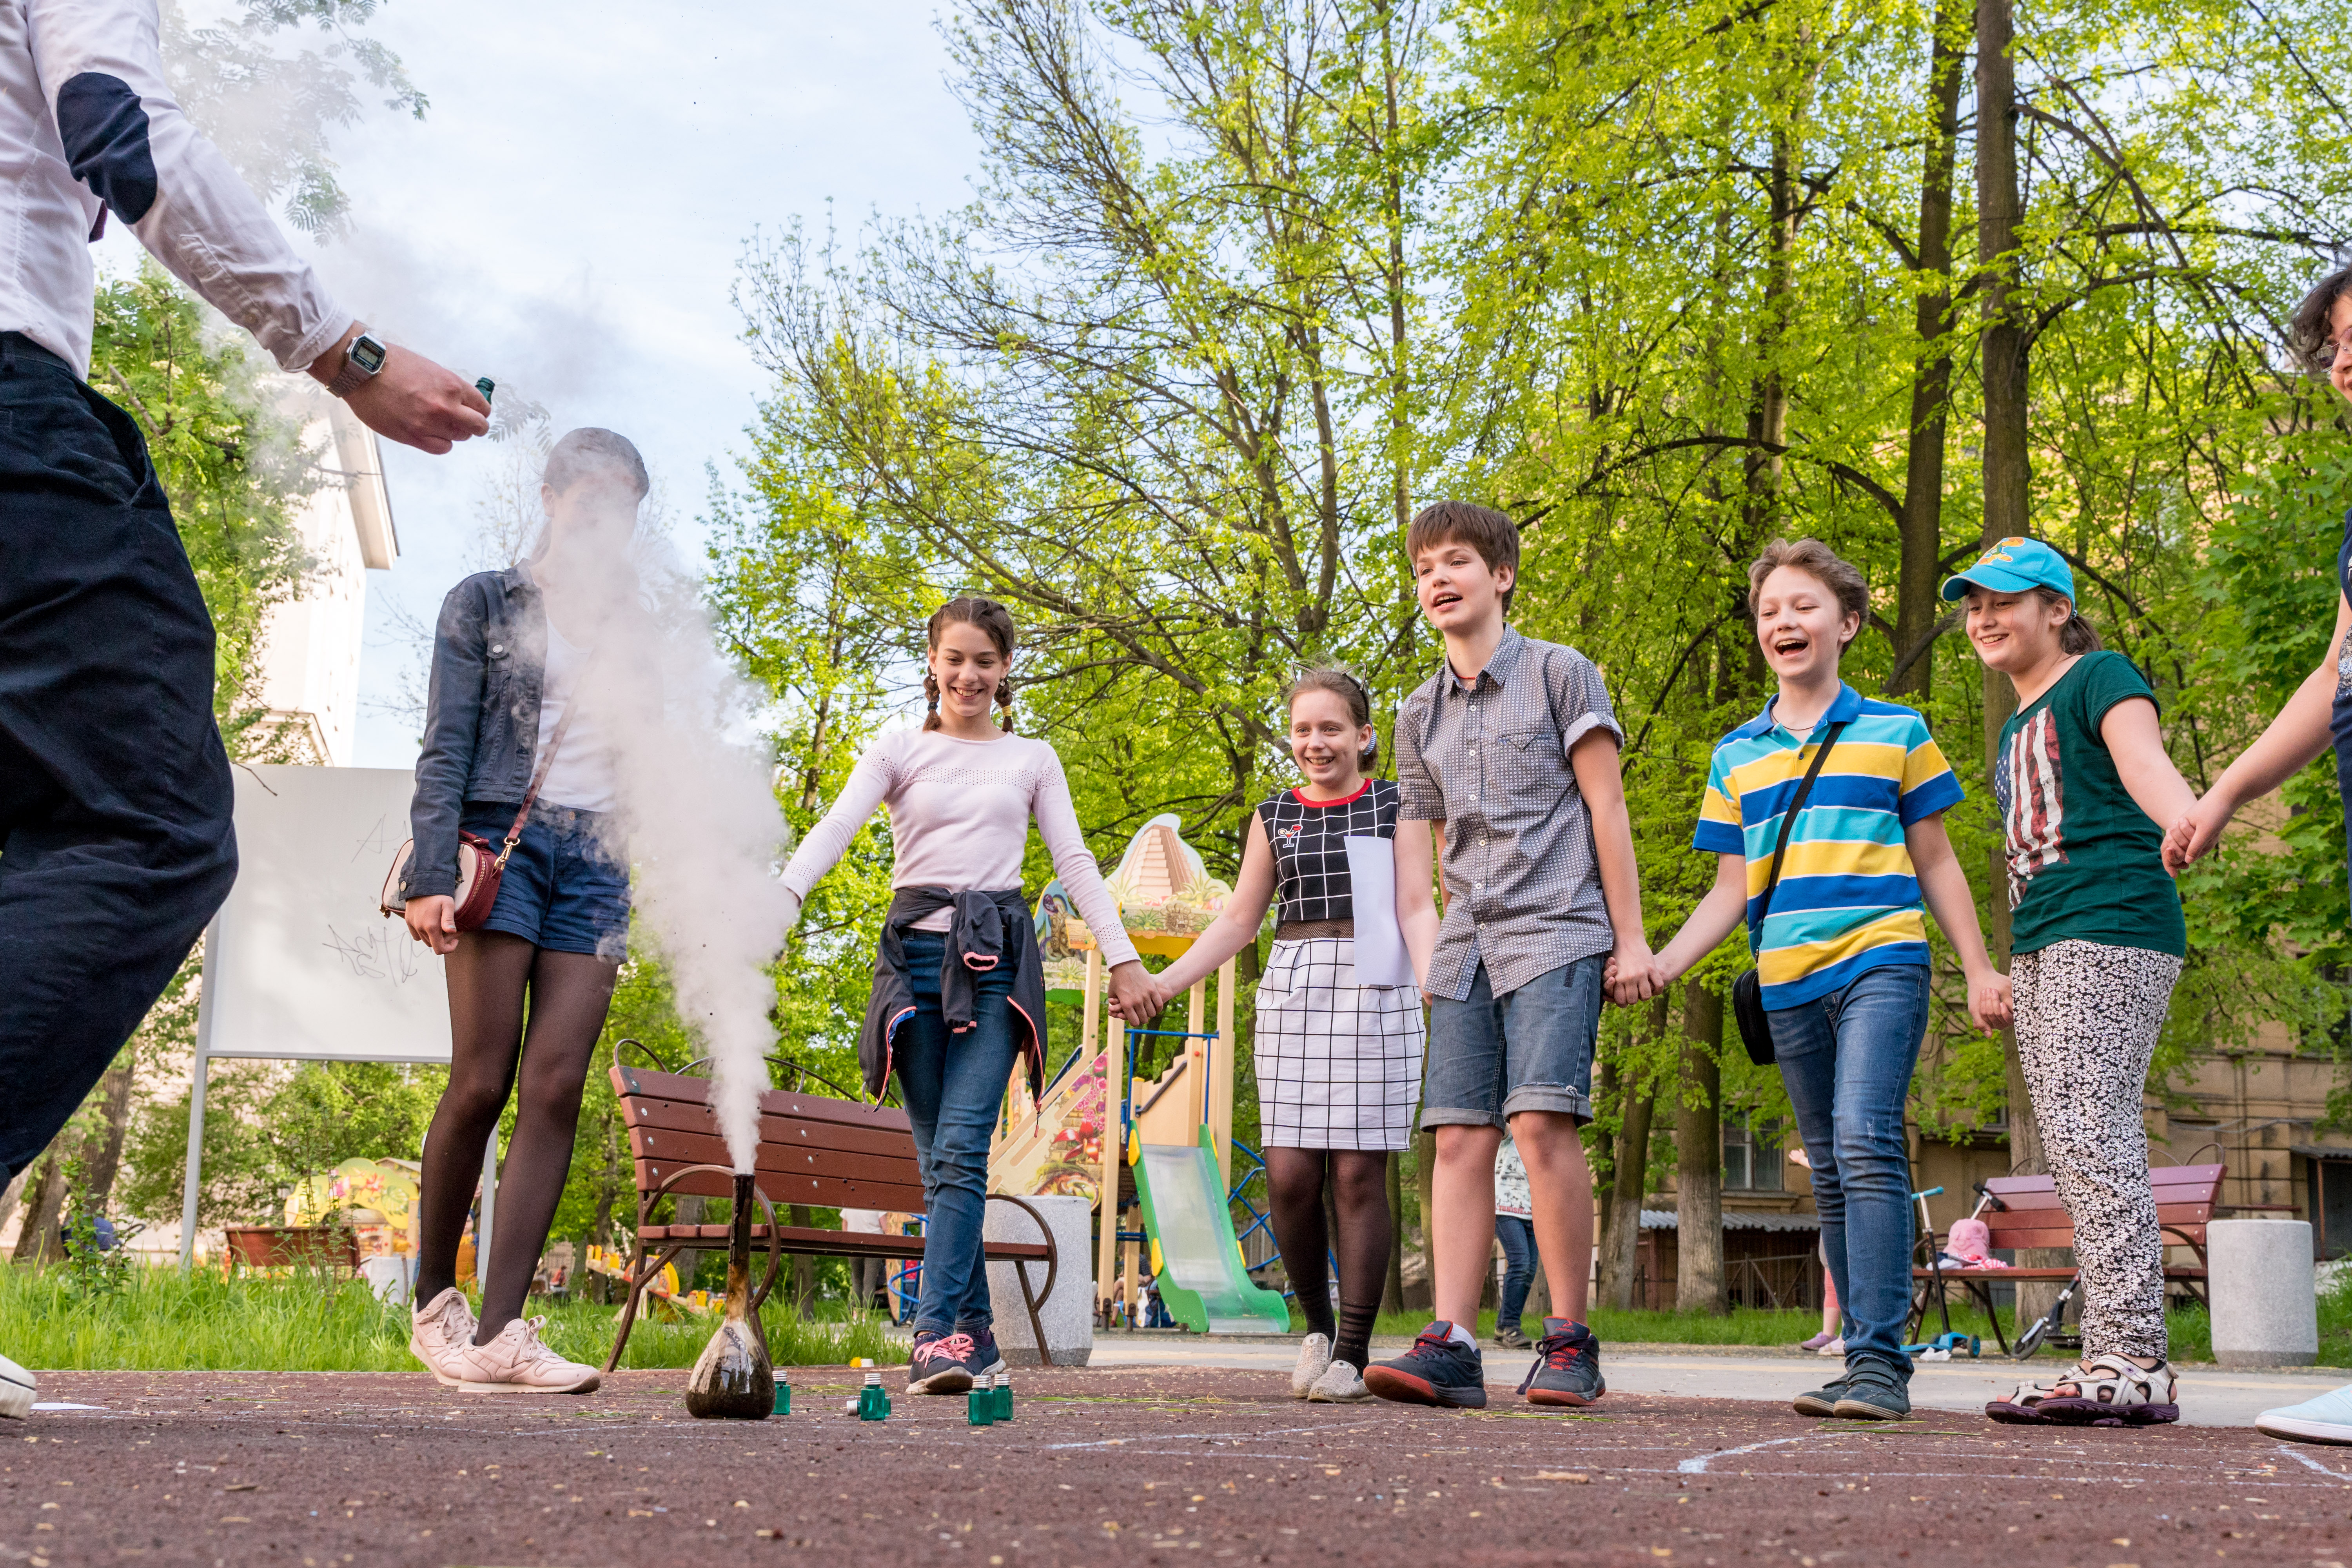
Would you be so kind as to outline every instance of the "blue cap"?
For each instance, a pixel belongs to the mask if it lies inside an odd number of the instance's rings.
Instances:
[[[1960,600],[1971,585],[2000,593],[2017,593],[2038,587],[2046,588],[2073,601],[2076,595],[2072,572],[2063,557],[2047,544],[2023,536],[2002,539],[1982,553],[1969,568],[1945,582],[1940,596],[1947,603]]]

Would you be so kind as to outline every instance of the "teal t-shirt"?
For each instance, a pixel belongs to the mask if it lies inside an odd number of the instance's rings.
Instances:
[[[2012,952],[2031,952],[2069,939],[2149,950],[2186,957],[2186,935],[2179,897],[2159,858],[2164,830],[2143,812],[2125,787],[2100,732],[2101,721],[2116,704],[2137,697],[2155,702],[2154,692],[2137,668],[2122,654],[2102,650],[2084,655],[2037,700],[2015,714],[2003,728],[1994,783],[2005,826],[2009,894],[2012,914]]]

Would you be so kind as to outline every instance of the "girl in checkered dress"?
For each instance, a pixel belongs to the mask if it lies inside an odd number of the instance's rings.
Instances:
[[[1263,801],[1250,819],[1236,889],[1218,920],[1156,981],[1163,1003],[1255,942],[1270,907],[1280,903],[1274,948],[1258,992],[1254,1055],[1261,1104],[1275,1234],[1308,1331],[1292,1382],[1294,1395],[1322,1403],[1369,1398],[1360,1375],[1383,1285],[1393,1226],[1385,1191],[1389,1155],[1406,1147],[1420,1082],[1424,1039],[1421,999],[1415,989],[1359,986],[1354,973],[1355,910],[1346,842],[1349,837],[1394,840],[1398,786],[1363,776],[1378,756],[1367,689],[1346,671],[1318,668],[1302,676],[1287,694],[1289,742],[1305,783]],[[1326,1185],[1337,1214],[1340,1308],[1336,1326],[1327,1279]]]

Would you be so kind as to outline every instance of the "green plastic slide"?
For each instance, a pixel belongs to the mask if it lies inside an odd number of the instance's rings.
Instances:
[[[1289,1313],[1284,1296],[1254,1284],[1244,1267],[1208,1128],[1203,1125],[1194,1146],[1140,1144],[1135,1169],[1137,1188],[1152,1248],[1157,1287],[1170,1316],[1195,1331],[1205,1333],[1288,1333]]]

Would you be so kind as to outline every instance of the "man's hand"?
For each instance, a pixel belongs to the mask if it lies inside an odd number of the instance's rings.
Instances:
[[[383,366],[345,398],[353,414],[380,436],[437,456],[449,452],[455,442],[488,434],[489,405],[475,387],[429,359],[396,345],[389,345]],[[309,368],[309,374],[323,384],[331,383],[342,368],[347,345],[362,330],[356,323],[340,343],[323,353]]]
[[[1150,974],[1139,960],[1130,960],[1111,967],[1108,982],[1110,1007],[1114,1014],[1129,1026],[1139,1025],[1157,1016],[1159,1009],[1154,1004],[1156,988]]]
[[[1645,942],[1637,939],[1618,943],[1604,969],[1604,984],[1611,1000],[1618,1005],[1631,1005],[1657,995],[1666,985],[1662,970]]]
[[[2229,804],[2217,791],[2207,794],[2179,817],[2167,832],[2161,853],[2166,870],[2176,876],[2210,849],[2232,816]]]
[[[446,955],[456,948],[458,933],[455,922],[455,902],[451,897],[433,895],[410,899],[405,905],[404,919],[413,937],[437,953]]]
[[[1973,1019],[1987,1035],[1993,1035],[2011,1025],[2013,1017],[2011,981],[2008,975],[1990,970],[1969,979],[1969,1010]]]

